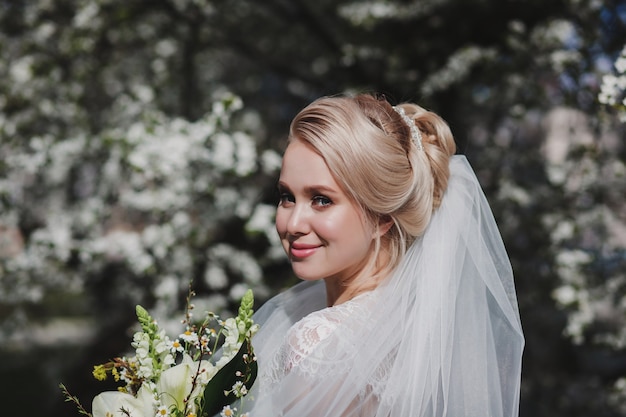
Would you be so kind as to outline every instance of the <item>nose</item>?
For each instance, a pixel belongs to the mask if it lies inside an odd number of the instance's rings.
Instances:
[[[292,236],[299,236],[308,234],[310,231],[310,221],[306,205],[297,204],[289,211],[287,219],[286,228],[287,233]]]

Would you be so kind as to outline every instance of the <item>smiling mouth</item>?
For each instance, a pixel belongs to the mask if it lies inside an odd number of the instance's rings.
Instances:
[[[290,247],[290,254],[292,258],[301,259],[307,258],[315,253],[319,247],[319,245],[312,245],[292,244]]]

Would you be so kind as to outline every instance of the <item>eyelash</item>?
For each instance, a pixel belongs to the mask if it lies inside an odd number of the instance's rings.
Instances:
[[[281,192],[279,195],[279,205],[282,205],[287,202],[294,202],[295,200],[291,194],[285,192]]]
[[[331,199],[325,196],[321,195],[317,195],[311,198],[312,203],[313,202],[314,206],[321,207],[327,207],[333,203]],[[295,203],[295,198],[289,193],[285,192],[281,192],[279,196],[279,205],[283,205],[286,203]]]
[[[312,200],[315,204],[316,202],[318,206],[324,207],[328,206],[332,204],[332,200],[325,196],[319,195],[314,197],[313,196]]]

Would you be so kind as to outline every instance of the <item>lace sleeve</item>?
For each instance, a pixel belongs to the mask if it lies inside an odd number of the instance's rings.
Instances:
[[[366,325],[370,311],[366,306],[367,295],[363,295],[340,305],[313,312],[291,326],[278,350],[261,375],[262,387],[259,397],[267,401],[274,396],[281,399],[272,403],[281,407],[270,411],[252,410],[263,415],[313,417],[324,416],[338,399],[351,403],[337,408],[345,410],[338,415],[346,415],[346,410],[363,410],[368,405],[375,409],[376,403],[373,386],[369,385],[357,393],[352,393],[348,396],[341,396],[341,387],[346,387],[346,379],[354,365],[352,361],[361,347],[353,344],[354,337],[353,333]],[[311,394],[317,398],[312,402]]]
[[[363,317],[367,312],[359,301],[364,299],[360,297],[343,304],[311,313],[293,325],[287,333],[281,346],[267,368],[267,374],[263,375],[264,384],[268,389],[290,373],[296,373],[310,381],[315,381],[327,377],[331,372],[336,374],[349,365],[346,359],[355,353],[356,346],[350,346],[347,340],[351,340],[346,333],[343,325],[348,319],[352,320],[356,317]]]
[[[338,318],[328,314],[311,314],[293,326],[287,336],[284,352],[284,359],[283,366],[288,373],[293,367],[301,365],[306,366],[306,360],[303,364],[303,359],[310,358],[318,345],[324,340],[328,338],[338,326]],[[310,369],[304,373],[315,373],[316,369]]]

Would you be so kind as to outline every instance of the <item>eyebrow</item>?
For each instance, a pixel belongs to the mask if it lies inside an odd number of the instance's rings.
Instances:
[[[339,190],[323,185],[312,185],[304,187],[304,191],[306,194],[327,193],[337,193]],[[279,190],[283,189],[287,190],[291,189],[283,182],[279,181],[277,186]]]

